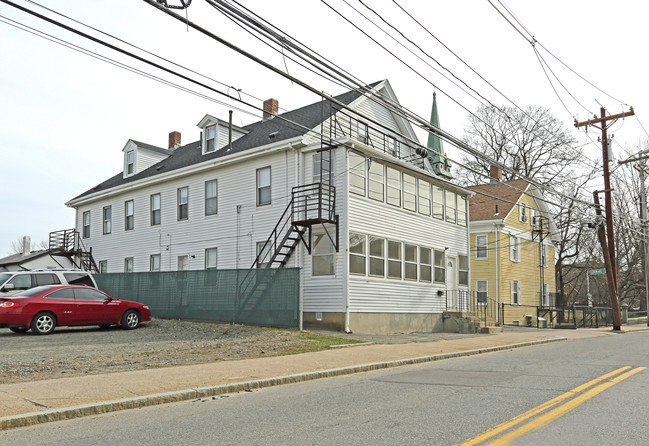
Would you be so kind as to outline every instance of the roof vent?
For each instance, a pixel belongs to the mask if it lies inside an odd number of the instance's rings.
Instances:
[[[270,139],[274,139],[279,133],[279,131],[276,131],[271,133],[270,132],[269,137]]]

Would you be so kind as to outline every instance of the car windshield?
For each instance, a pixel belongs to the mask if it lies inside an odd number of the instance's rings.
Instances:
[[[45,286],[40,286],[36,287],[26,290],[20,292],[12,296],[12,298],[17,297],[32,297],[38,294],[48,290],[52,287],[48,285],[43,285]]]
[[[0,285],[4,284],[12,275],[13,274],[1,273],[0,274]]]

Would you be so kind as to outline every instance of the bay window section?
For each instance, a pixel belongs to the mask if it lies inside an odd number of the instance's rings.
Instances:
[[[420,259],[420,281],[425,282],[431,282],[432,278],[432,264],[431,249],[429,248],[419,247]]]
[[[379,201],[384,201],[384,166],[376,161],[371,161],[369,169],[368,178],[369,182],[368,193],[368,197]]]
[[[444,220],[444,189],[438,186],[433,186],[433,217],[439,219]]]
[[[350,192],[364,196],[366,187],[365,183],[366,173],[366,158],[350,150],[348,157],[349,165],[349,184]]]
[[[401,242],[393,241],[388,240],[388,277],[391,278],[402,279],[402,261]]]
[[[441,250],[434,250],[434,283],[445,283],[446,279],[445,258],[445,252]]]
[[[431,197],[431,193],[430,189],[431,185],[427,182],[421,179],[418,179],[418,195],[419,213],[425,215],[430,216],[431,211],[430,207]]]
[[[401,207],[401,172],[394,168],[388,166],[386,169],[387,195],[387,203],[394,206]]]
[[[458,194],[457,196],[458,200],[457,202],[458,206],[457,213],[457,221],[458,225],[465,226],[467,225],[467,213],[466,206],[467,202],[466,197]]]
[[[445,190],[446,214],[446,221],[449,222],[456,223],[457,219],[456,214],[456,195],[453,191]]]
[[[407,280],[417,280],[417,245],[404,244],[404,278]]]
[[[403,199],[404,203],[403,208],[415,212],[417,211],[416,202],[416,178],[408,174],[404,173],[403,176]]]
[[[366,236],[362,234],[352,233],[350,231],[349,250],[349,272],[353,274],[366,275]]]
[[[385,276],[385,239],[371,236],[369,238],[369,275],[383,277]]]

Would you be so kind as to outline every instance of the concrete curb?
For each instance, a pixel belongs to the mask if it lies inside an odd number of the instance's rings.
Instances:
[[[256,380],[176,391],[131,398],[93,403],[89,404],[10,416],[0,418],[0,431],[50,422],[66,420],[117,411],[203,398],[225,394],[286,384],[303,382],[322,378],[331,377],[428,362],[487,353],[566,340],[565,336],[554,338],[516,343],[470,350],[359,365]]]

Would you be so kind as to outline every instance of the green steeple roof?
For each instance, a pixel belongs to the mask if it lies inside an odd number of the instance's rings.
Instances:
[[[450,172],[450,164],[447,159],[446,159],[442,140],[435,134],[429,132],[427,147],[433,151],[428,153],[428,157],[436,174],[449,178],[453,178]],[[436,92],[433,92],[433,102],[430,123],[435,127],[440,128],[438,110],[437,111]]]

